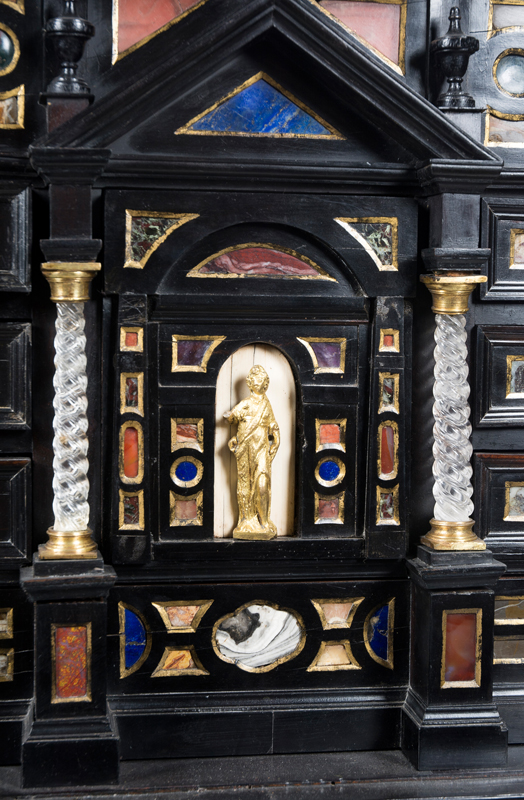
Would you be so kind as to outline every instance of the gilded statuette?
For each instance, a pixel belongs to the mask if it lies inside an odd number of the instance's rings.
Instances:
[[[276,525],[270,520],[271,494],[271,465],[280,445],[280,432],[270,403],[266,395],[269,382],[269,378],[264,368],[258,364],[251,368],[246,380],[251,396],[243,400],[223,416],[231,423],[238,425],[237,435],[230,439],[228,443],[229,449],[235,454],[238,474],[237,493],[239,512],[239,521],[233,533],[234,539],[269,540],[277,535]]]

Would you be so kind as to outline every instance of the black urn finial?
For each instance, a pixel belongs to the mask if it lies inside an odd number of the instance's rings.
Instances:
[[[46,27],[46,36],[51,40],[58,60],[60,64],[60,72],[50,83],[47,89],[47,95],[90,96],[90,90],[86,82],[76,75],[78,63],[82,57],[87,40],[94,35],[95,30],[93,25],[76,14],[75,0],[63,0],[63,11],[61,16],[49,18]]]
[[[444,74],[449,84],[447,91],[442,93],[438,98],[436,104],[439,108],[448,109],[466,109],[476,107],[474,98],[461,89],[462,81],[467,69],[470,56],[479,50],[479,41],[474,37],[465,35],[462,31],[460,25],[461,16],[459,7],[453,7],[450,11],[449,19],[450,25],[447,33],[431,43],[430,51],[436,62]]]

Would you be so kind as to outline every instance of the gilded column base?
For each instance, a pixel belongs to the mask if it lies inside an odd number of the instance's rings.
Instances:
[[[430,519],[431,527],[429,532],[420,539],[421,543],[432,549],[442,551],[452,551],[485,550],[486,546],[485,542],[477,537],[473,530],[474,521],[470,520],[459,522],[442,521]]]
[[[50,527],[47,532],[49,539],[45,544],[39,546],[38,551],[39,556],[41,560],[64,559],[95,559],[99,556],[96,542],[92,539],[92,531],[88,528],[82,531],[57,531]]]

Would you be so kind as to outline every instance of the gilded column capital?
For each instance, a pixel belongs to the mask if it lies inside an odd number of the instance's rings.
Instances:
[[[42,272],[48,281],[51,289],[51,301],[56,302],[68,302],[79,303],[89,300],[89,286],[92,279],[101,268],[101,264],[96,262],[46,262],[41,265]]]
[[[433,302],[432,311],[438,314],[457,315],[467,313],[470,296],[476,285],[487,281],[487,276],[464,274],[426,274],[419,277],[431,293]]]

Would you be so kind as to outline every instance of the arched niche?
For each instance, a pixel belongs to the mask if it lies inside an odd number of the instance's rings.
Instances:
[[[216,396],[214,511],[214,536],[218,538],[230,538],[238,519],[237,492],[237,471],[235,455],[228,449],[228,441],[234,434],[236,427],[228,424],[223,415],[243,399],[250,395],[245,379],[252,366],[259,364],[265,368],[270,380],[267,395],[280,428],[281,438],[280,446],[272,466],[272,488],[271,517],[277,528],[278,536],[288,536],[294,534],[296,395],[294,376],[286,357],[275,347],[261,342],[242,347],[229,357],[220,370],[217,381]]]

